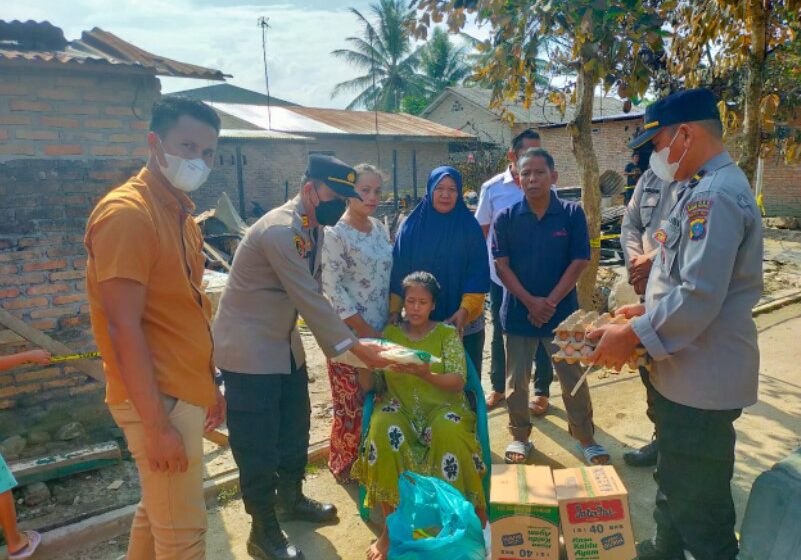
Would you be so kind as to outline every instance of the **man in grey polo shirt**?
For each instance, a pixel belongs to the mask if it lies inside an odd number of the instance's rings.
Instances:
[[[725,150],[716,99],[708,89],[680,91],[647,107],[643,134],[629,144],[633,149],[649,141],[655,145],[650,167],[665,181],[677,180],[676,203],[654,237],[660,247],[646,288],[645,303],[621,308],[618,313],[634,318],[629,324],[604,327],[587,335],[592,339],[600,339],[592,360],[619,369],[639,343],[654,358],[648,388],[652,395],[659,441],[655,519],[658,525],[655,537],[638,545],[639,560],[679,560],[686,549],[696,560],[735,560],[739,551],[734,529],[736,519],[730,484],[733,474],[736,433],[732,424],[757,398],[759,359],[756,328],[751,313],[762,291],[762,234],[760,214],[747,179]]]
[[[629,281],[638,295],[643,298],[654,259],[658,249],[658,245],[653,237],[664,221],[675,202],[676,182],[664,182],[649,168],[642,176],[636,186],[624,214],[621,229],[621,243]],[[637,467],[654,466],[657,460],[657,435],[655,430],[652,441],[641,448],[625,453],[624,460],[628,465]],[[654,421],[652,400],[648,397],[647,414],[650,420]],[[646,386],[648,373],[646,369],[640,367],[640,374]]]

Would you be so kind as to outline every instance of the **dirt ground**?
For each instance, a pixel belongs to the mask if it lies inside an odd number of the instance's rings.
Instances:
[[[762,356],[760,399],[758,404],[748,409],[737,423],[738,438],[736,470],[732,486],[739,521],[742,517],[754,478],[801,445],[801,387],[798,383],[797,366],[801,356],[797,343],[797,334],[801,328],[801,305],[794,305],[757,318]],[[649,440],[652,428],[644,415],[644,390],[638,376],[630,372],[619,375],[593,376],[590,381],[599,440],[612,454],[613,462],[627,486],[636,539],[648,538],[653,530],[651,513],[655,489],[651,470],[628,468],[621,460],[622,453]],[[335,503],[340,510],[340,522],[336,525],[317,527],[300,523],[288,523],[285,528],[292,539],[301,544],[307,558],[318,560],[354,560],[364,558],[364,550],[375,537],[376,525],[362,523],[358,515],[355,488],[338,486],[324,468],[310,475],[306,490],[315,498]],[[530,462],[560,468],[580,465],[581,461],[566,430],[566,420],[557,383],[553,388],[551,412],[536,420],[533,437],[536,447]],[[216,560],[245,560],[250,558],[245,549],[249,520],[237,495],[212,510],[209,515],[208,558]],[[126,538],[118,538],[68,556],[59,556],[67,560],[116,560],[125,550]],[[506,411],[502,408],[489,413],[490,433],[494,462],[498,463],[508,438],[506,430]],[[489,355],[485,348],[485,362]]]

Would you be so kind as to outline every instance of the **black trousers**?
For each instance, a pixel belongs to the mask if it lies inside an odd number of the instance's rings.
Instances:
[[[491,343],[491,367],[490,374],[492,390],[499,393],[505,393],[506,385],[506,363],[505,346],[501,324],[500,314],[504,291],[503,287],[491,280],[490,285],[490,302],[493,327],[493,333]],[[552,363],[543,345],[539,345],[535,354],[534,391],[535,396],[550,397],[550,386],[553,382],[554,372]]]
[[[655,477],[658,486],[654,516],[657,523],[657,542],[673,551],[685,549],[692,553],[696,560],[734,560],[738,553],[738,545],[734,531],[736,517],[730,485],[733,474],[736,434],[733,423],[742,413],[742,409],[726,410],[704,410],[681,405],[665,398],[646,380],[647,389],[651,395],[659,442],[658,462]]]
[[[295,368],[293,363],[293,371],[288,375],[255,375],[223,371],[226,399],[228,408],[227,421],[231,449],[240,472],[240,486],[246,511],[255,517],[274,511],[277,485],[290,486],[301,481],[305,474],[308,453],[310,421],[310,402],[308,390],[308,375],[305,367]]]
[[[654,409],[653,391],[649,390],[649,378],[650,372],[645,368],[641,367],[639,370],[640,376],[643,383],[646,388],[646,398],[647,402],[646,415],[650,419],[652,423],[656,424]]]

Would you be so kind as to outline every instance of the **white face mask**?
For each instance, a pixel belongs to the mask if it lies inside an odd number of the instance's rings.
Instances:
[[[210,173],[210,169],[203,159],[195,159],[189,160],[167,153],[162,146],[167,164],[166,168],[159,161],[159,166],[162,172],[169,182],[176,188],[184,192],[191,192],[197,190],[207,179]]]
[[[650,167],[658,178],[666,182],[671,182],[675,180],[675,175],[681,163],[687,152],[686,148],[685,151],[677,162],[669,163],[668,161],[670,149],[678,134],[678,129],[672,139],[669,145],[661,150],[652,152],[650,159]]]

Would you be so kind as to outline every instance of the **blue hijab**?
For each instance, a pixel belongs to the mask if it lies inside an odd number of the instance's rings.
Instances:
[[[426,195],[403,224],[394,244],[393,255],[393,265],[390,287],[392,293],[402,296],[402,281],[408,274],[418,271],[425,271],[433,274],[441,285],[442,290],[431,318],[436,321],[443,321],[452,316],[459,308],[464,294],[473,293],[485,293],[489,291],[489,264],[486,242],[478,222],[463,201],[461,174],[454,167],[442,166],[432,170],[427,183]],[[458,191],[456,206],[445,215],[434,209],[432,198],[434,189],[447,175],[455,181]]]

